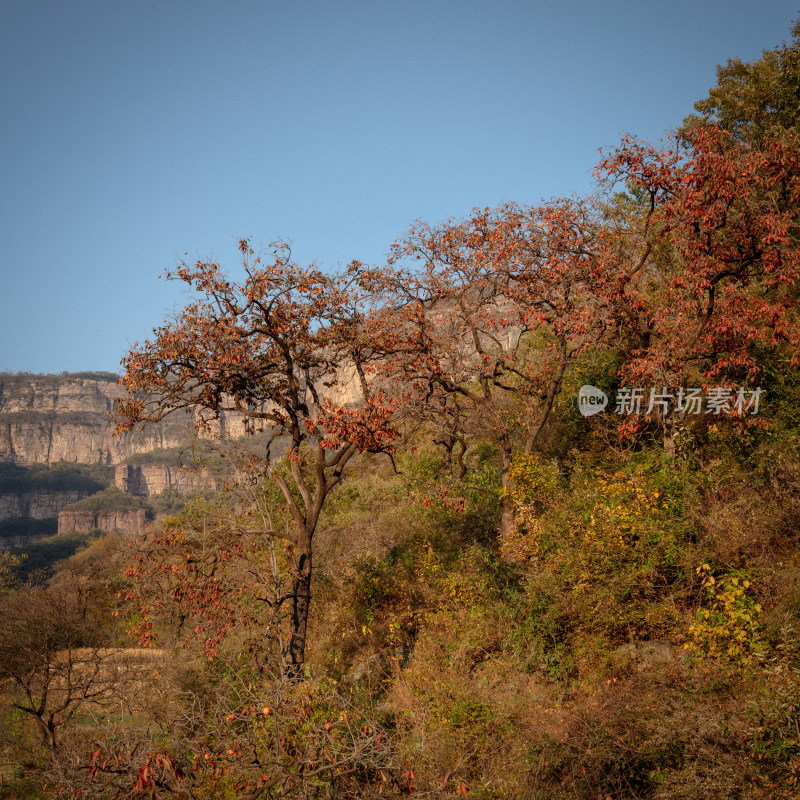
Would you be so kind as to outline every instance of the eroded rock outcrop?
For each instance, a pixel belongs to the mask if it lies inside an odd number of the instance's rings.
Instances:
[[[215,491],[219,488],[216,481],[208,472],[160,463],[138,465],[124,464],[117,466],[115,472],[115,486],[127,494],[144,497],[157,495],[165,491],[173,491],[182,496],[196,492]]]
[[[111,418],[115,402],[123,393],[115,375],[107,373],[77,373],[58,376],[48,375],[16,375],[0,374],[0,461],[22,464],[52,464],[57,462],[114,464],[122,462],[134,454],[181,446],[192,437],[194,430],[193,417],[190,413],[172,415],[162,423],[151,426],[144,432],[113,437],[115,425]]]
[[[110,532],[118,531],[133,534],[140,532],[146,524],[146,515],[144,509],[122,511],[112,511],[97,513],[89,511],[62,511],[58,516],[58,534],[73,532],[85,533],[97,529]]]
[[[0,493],[0,520],[25,517],[24,518],[44,519],[55,518],[67,506],[83,499],[89,495],[89,491],[73,490],[67,491],[37,492],[16,492]]]
[[[117,382],[118,376],[110,373],[67,373],[60,375],[0,374],[0,461],[22,465],[51,464],[61,461],[86,464],[99,463],[112,465],[123,463],[136,454],[183,446],[195,435],[195,415],[189,411],[173,413],[160,423],[148,426],[146,430],[117,437],[113,435],[115,426],[111,416],[117,399],[125,393]],[[200,434],[207,437],[239,438],[247,434],[244,416],[235,412],[221,412],[219,419],[209,419],[205,431]],[[344,368],[336,384],[323,394],[335,402],[345,404],[359,401],[361,395],[355,369]]]

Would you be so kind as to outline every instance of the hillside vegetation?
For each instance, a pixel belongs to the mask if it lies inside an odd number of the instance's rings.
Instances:
[[[35,464],[27,466],[23,466],[11,463],[0,463],[0,493],[40,493],[77,491],[93,493],[108,487],[113,481],[113,468],[100,464],[76,464],[60,462],[52,465]]]
[[[104,537],[64,560],[51,578],[24,582],[17,557],[0,554],[0,798],[371,798],[404,796],[496,800],[797,798],[800,792],[800,146],[800,23],[791,42],[750,65],[730,61],[696,117],[658,148],[628,138],[600,163],[601,199],[477,210],[466,220],[413,227],[382,270],[355,264],[337,277],[298,267],[281,248],[268,266],[242,241],[247,280],[237,286],[210,263],[179,264],[173,277],[197,288],[201,297],[125,358],[127,396],[118,409],[119,429],[131,431],[188,406],[214,417],[234,404],[257,434],[246,444],[221,441],[203,455],[227,477],[224,492],[194,499],[135,538]],[[355,374],[363,394],[358,403],[337,402],[346,377]],[[584,417],[586,388],[609,403],[603,412]],[[93,510],[120,501],[109,489],[82,505]]]

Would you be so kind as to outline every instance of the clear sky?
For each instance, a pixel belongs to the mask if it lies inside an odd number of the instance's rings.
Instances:
[[[176,286],[156,277],[182,255],[214,257],[236,274],[235,239],[248,235],[257,247],[279,238],[292,241],[296,260],[331,268],[354,259],[376,264],[416,218],[436,222],[506,200],[532,204],[544,197],[589,193],[598,147],[612,147],[626,131],[652,141],[679,123],[715,82],[715,66],[733,56],[749,60],[786,39],[799,8],[784,0],[560,1],[397,0],[390,2],[231,0],[0,0],[0,370],[43,372],[117,370],[126,347],[147,336],[181,298]]]

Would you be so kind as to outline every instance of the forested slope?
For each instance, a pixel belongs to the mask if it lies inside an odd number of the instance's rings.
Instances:
[[[793,41],[752,64],[730,61],[697,116],[656,147],[627,137],[598,164],[598,193],[590,198],[476,210],[466,219],[413,227],[380,269],[354,263],[335,276],[295,264],[281,246],[267,264],[242,240],[245,280],[236,284],[212,262],[180,263],[172,277],[197,289],[199,299],[125,356],[125,401],[116,409],[120,430],[143,429],[187,407],[202,421],[235,409],[257,436],[207,451],[208,464],[226,476],[223,492],[198,500],[126,541],[108,537],[70,558],[50,580],[21,584],[15,559],[0,561],[1,797],[364,798],[399,796],[499,798],[795,798],[800,790],[800,175],[800,27]],[[344,372],[362,388],[358,402],[335,400]]]

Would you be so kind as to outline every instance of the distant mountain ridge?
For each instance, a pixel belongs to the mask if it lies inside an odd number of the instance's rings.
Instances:
[[[194,435],[193,415],[176,413],[160,424],[151,426],[144,433],[134,433],[119,437],[113,436],[115,425],[111,417],[116,399],[122,396],[123,388],[117,384],[119,375],[103,372],[80,372],[57,375],[19,374],[0,373],[0,462],[24,465],[64,462],[83,464],[118,464],[137,454],[159,449],[168,449],[185,445]]]

